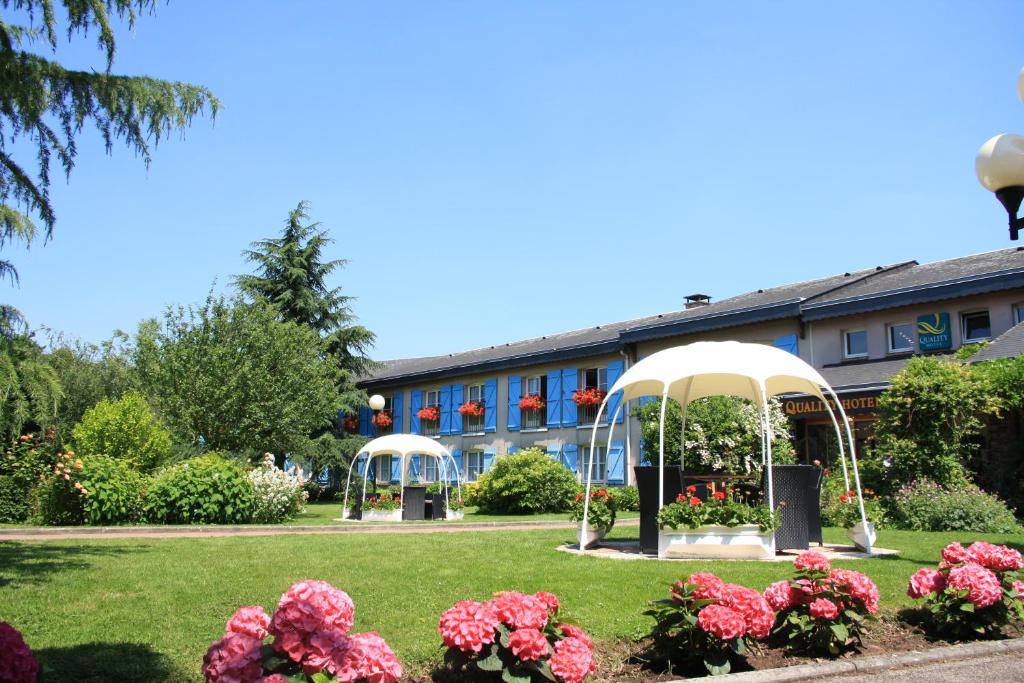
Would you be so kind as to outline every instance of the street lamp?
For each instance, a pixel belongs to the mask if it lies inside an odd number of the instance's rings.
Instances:
[[[375,394],[369,398],[369,406],[372,410],[377,411],[382,410],[385,406],[385,398],[379,394]]]
[[[975,164],[977,177],[983,186],[994,193],[1008,213],[1010,238],[1017,241],[1020,229],[1024,226],[1024,218],[1018,218],[1017,213],[1024,198],[1024,137],[1013,134],[1000,134],[986,141],[977,152]],[[1024,103],[1024,68],[1018,78],[1018,96]]]

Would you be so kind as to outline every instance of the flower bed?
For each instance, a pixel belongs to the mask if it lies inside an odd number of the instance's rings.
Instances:
[[[394,496],[389,492],[372,497],[363,502],[361,515],[362,521],[371,522],[389,522],[402,520],[401,496]]]

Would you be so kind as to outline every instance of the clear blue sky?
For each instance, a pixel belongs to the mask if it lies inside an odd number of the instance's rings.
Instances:
[[[990,135],[1024,131],[1024,106],[1016,98],[1016,76],[1024,61],[1024,4],[1017,2],[474,2],[209,2],[174,0],[120,35],[114,71],[194,82],[210,87],[225,104],[215,124],[199,118],[184,136],[160,144],[150,171],[124,147],[107,156],[93,135],[85,136],[69,184],[57,175],[52,192],[59,219],[51,243],[6,253],[21,271],[21,287],[5,294],[30,320],[96,342],[174,304],[200,302],[216,278],[220,289],[247,268],[239,253],[253,240],[277,234],[287,213],[303,198],[336,240],[328,256],[352,261],[338,278],[363,323],[378,334],[377,359],[438,354],[677,309],[684,295],[700,291],[718,299],[753,289],[907,259],[925,262],[1010,246],[1002,208],[974,179],[973,154]],[[91,36],[60,47],[58,57],[80,66],[104,68]]]

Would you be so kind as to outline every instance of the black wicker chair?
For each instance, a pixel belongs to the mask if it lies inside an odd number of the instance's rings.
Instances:
[[[820,508],[818,483],[821,471],[817,468],[805,465],[779,465],[772,467],[773,496],[776,509],[781,508],[781,520],[775,534],[776,549],[808,549],[811,536],[811,516],[817,516],[818,535],[820,539]]]
[[[659,475],[657,466],[635,466],[634,471],[640,502],[640,552],[646,554],[657,554],[659,529],[656,520],[659,507],[657,492]],[[664,486],[662,499],[665,504],[672,503],[684,489],[683,482],[683,471],[677,466],[665,466]]]
[[[425,497],[426,487],[422,486],[404,486],[402,493],[402,519],[412,521],[424,520],[425,516]]]

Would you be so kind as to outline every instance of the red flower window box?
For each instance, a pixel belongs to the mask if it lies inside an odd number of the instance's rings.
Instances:
[[[393,419],[388,411],[381,411],[373,417],[373,424],[381,428],[387,428],[393,426]]]
[[[416,414],[419,419],[427,421],[436,422],[440,420],[440,410],[438,406],[434,405],[435,406],[427,406],[418,410]]]
[[[578,389],[573,392],[572,399],[579,406],[599,406],[608,392],[595,387],[591,387],[584,389]]]
[[[349,415],[344,418],[343,423],[343,427],[346,432],[353,433],[358,432],[359,428],[359,423],[358,416],[354,415]]]
[[[484,405],[482,403],[474,401],[468,401],[458,408],[458,412],[465,417],[479,417],[484,415],[485,409]]]
[[[531,394],[522,397],[519,402],[520,409],[527,412],[538,412],[542,410],[546,407],[546,404],[539,394]]]

